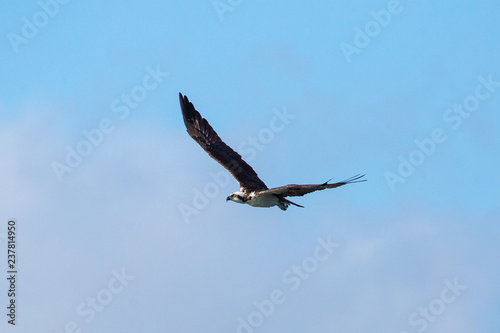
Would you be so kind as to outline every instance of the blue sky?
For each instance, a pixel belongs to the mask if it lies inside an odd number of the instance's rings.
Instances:
[[[2,315],[1,332],[137,332],[276,332],[496,332],[499,328],[499,249],[499,167],[500,47],[499,23],[500,7],[495,1],[410,1],[304,2],[274,1],[120,2],[92,3],[45,0],[1,4],[0,124],[1,150],[0,246],[6,254],[8,219],[17,220],[18,285],[16,329]],[[226,195],[238,189],[237,183],[186,134],[178,102],[178,92],[185,93],[223,139],[242,154],[268,186],[344,179],[363,172],[369,181],[294,199],[305,207],[259,209],[225,202]],[[0,283],[3,312],[9,301],[7,280]],[[5,258],[0,266],[7,271]]]

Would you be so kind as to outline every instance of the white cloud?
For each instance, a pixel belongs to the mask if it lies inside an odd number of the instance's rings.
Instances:
[[[10,143],[0,147],[0,156],[10,156],[0,165],[2,176],[1,219],[18,218],[20,229],[19,235],[21,284],[20,326],[27,330],[62,331],[68,322],[74,321],[84,330],[103,332],[110,329],[141,330],[147,322],[151,330],[168,327],[178,332],[201,330],[208,332],[235,331],[238,317],[252,312],[253,301],[265,299],[273,289],[283,287],[282,273],[311,254],[318,237],[332,236],[340,245],[339,250],[293,293],[287,294],[287,299],[259,329],[262,333],[284,327],[328,331],[332,329],[354,332],[370,330],[399,332],[414,329],[408,323],[408,316],[439,293],[443,279],[457,276],[470,286],[466,293],[429,327],[429,333],[458,321],[473,320],[474,314],[464,314],[463,307],[480,306],[481,302],[491,300],[487,286],[494,286],[493,279],[484,277],[496,275],[488,261],[475,261],[488,246],[477,248],[467,241],[467,220],[445,213],[437,220],[433,212],[408,200],[409,204],[401,207],[381,207],[373,211],[356,209],[363,203],[347,201],[341,193],[326,192],[310,197],[306,208],[283,212],[276,209],[256,209],[225,202],[225,188],[191,225],[186,225],[178,211],[178,203],[191,196],[192,187],[211,179],[207,170],[219,171],[220,167],[208,158],[182,130],[167,134],[163,126],[130,122],[118,128],[62,183],[58,182],[50,167],[50,161],[61,154],[66,143],[50,121],[28,116],[2,127],[2,141]],[[88,323],[77,312],[77,306],[107,287],[113,271],[123,267],[136,278]],[[334,197],[334,209],[328,207],[327,195]]]

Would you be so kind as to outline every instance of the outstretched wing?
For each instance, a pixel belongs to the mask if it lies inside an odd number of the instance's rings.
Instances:
[[[350,178],[340,182],[335,183],[331,183],[326,182],[322,184],[298,185],[294,184],[273,188],[260,192],[260,194],[273,194],[278,195],[283,197],[292,196],[301,196],[315,191],[322,190],[330,188],[334,188],[348,184],[366,181],[366,179],[361,179],[365,175],[357,175]]]
[[[185,125],[189,134],[209,155],[228,170],[238,182],[241,188],[245,191],[259,191],[268,189],[264,182],[258,176],[251,166],[244,161],[241,156],[230,147],[224,143],[210,125],[207,120],[203,118],[186,96],[179,93],[179,98]]]

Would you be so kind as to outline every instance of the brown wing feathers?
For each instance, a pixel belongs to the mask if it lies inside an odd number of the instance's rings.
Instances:
[[[365,175],[357,175],[340,182],[332,183],[301,185],[294,184],[268,189],[264,182],[261,180],[251,166],[246,163],[239,154],[226,144],[222,140],[210,125],[207,120],[203,118],[186,96],[179,93],[179,98],[185,124],[189,134],[210,156],[226,168],[238,182],[243,190],[248,192],[257,191],[261,191],[261,193],[273,194],[280,197],[295,196],[301,196],[316,191],[330,188],[334,188],[348,184],[365,181],[365,179],[361,179]]]
[[[270,193],[278,195],[285,197],[290,196],[301,196],[315,191],[322,190],[330,188],[334,188],[348,184],[365,181],[365,179],[361,179],[365,175],[357,175],[350,178],[340,182],[332,183],[324,182],[326,183],[320,184],[299,185],[293,184],[274,188],[261,192],[264,193]]]
[[[229,171],[245,191],[255,191],[266,190],[267,186],[258,176],[251,166],[246,163],[239,154],[226,144],[222,140],[210,125],[207,120],[203,118],[186,96],[179,93],[179,98],[185,125],[189,134],[211,157],[217,161]]]

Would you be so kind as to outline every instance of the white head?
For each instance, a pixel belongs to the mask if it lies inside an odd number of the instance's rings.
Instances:
[[[229,200],[239,203],[244,204],[246,200],[246,195],[244,192],[240,191],[238,191],[231,193],[226,199],[226,201],[230,201]]]

